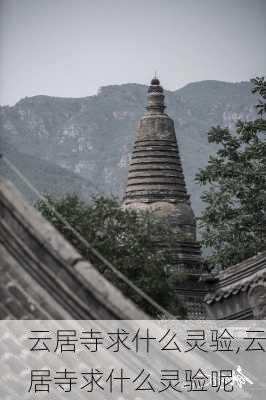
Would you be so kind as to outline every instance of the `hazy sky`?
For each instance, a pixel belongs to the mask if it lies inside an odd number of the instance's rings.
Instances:
[[[80,97],[95,94],[100,86],[132,82],[147,84],[156,69],[164,87],[173,90],[193,81],[212,79],[231,81],[248,80],[257,75],[264,75],[266,71],[266,53],[265,49],[266,27],[266,0],[0,0],[0,104],[13,104],[23,97],[43,94],[55,96]]]

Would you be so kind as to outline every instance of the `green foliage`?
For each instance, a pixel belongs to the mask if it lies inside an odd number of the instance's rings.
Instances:
[[[209,258],[210,265],[225,268],[252,256],[266,248],[266,144],[265,140],[266,120],[262,118],[265,112],[266,84],[263,77],[251,80],[254,86],[253,93],[258,93],[260,97],[259,103],[256,107],[258,110],[259,118],[253,121],[243,121],[239,120],[236,124],[236,132],[232,133],[227,128],[213,127],[208,133],[208,142],[220,145],[216,155],[209,158],[208,165],[196,175],[196,181],[209,188],[203,192],[202,199],[207,206],[199,219],[203,238],[202,242],[206,247],[210,247],[215,251]]]
[[[76,195],[69,195],[59,199],[47,196],[50,204],[97,250],[120,271],[145,292],[171,313],[180,313],[184,316],[184,309],[176,306],[173,301],[172,286],[173,280],[170,272],[174,264],[173,253],[169,251],[175,240],[172,231],[164,224],[146,212],[141,214],[131,210],[122,210],[117,200],[101,197],[95,198],[91,204],[82,202]],[[111,271],[103,265],[95,255],[75,237],[72,231],[59,221],[55,213],[41,200],[36,206],[41,212],[79,251],[85,258],[91,261],[96,268],[110,281],[114,284],[143,309],[150,314],[155,315],[155,310],[137,294],[124,283]],[[160,246],[156,244],[160,240]]]

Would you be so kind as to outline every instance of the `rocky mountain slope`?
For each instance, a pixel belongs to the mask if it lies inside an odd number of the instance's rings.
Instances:
[[[1,142],[1,151],[12,164],[18,169],[41,194],[51,193],[58,197],[69,193],[77,194],[86,201],[97,193],[96,187],[81,176],[63,168],[56,164],[52,164],[48,162],[30,155],[22,153],[11,147],[5,143]],[[31,203],[35,203],[38,199],[37,195],[31,190],[28,187],[6,163],[0,158],[0,174],[14,183],[17,188]]]
[[[42,192],[65,192],[68,187],[70,192],[76,191],[87,196],[96,191],[122,196],[126,183],[128,160],[134,140],[137,121],[143,114],[146,101],[147,86],[135,84],[124,84],[104,87],[100,89],[97,95],[83,98],[60,98],[45,96],[38,96],[22,99],[13,107],[5,106],[0,108],[0,146],[4,145],[18,154],[12,157],[19,160],[20,169],[26,174],[34,170],[38,176],[30,178],[39,183]],[[172,92],[165,91],[167,108],[166,112],[174,119],[188,190],[192,197],[192,204],[197,215],[201,209],[200,196],[200,188],[194,183],[194,176],[198,169],[206,165],[209,155],[214,149],[207,142],[207,132],[212,125],[219,125],[233,127],[238,118],[250,119],[256,115],[253,106],[256,102],[248,82],[234,83],[215,81],[203,81],[189,84],[183,88]]]

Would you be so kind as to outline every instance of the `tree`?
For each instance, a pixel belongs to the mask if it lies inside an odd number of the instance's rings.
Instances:
[[[266,248],[266,145],[265,141],[266,121],[263,117],[266,110],[266,84],[263,78],[251,79],[253,86],[252,92],[260,96],[259,102],[256,106],[258,113],[257,119],[250,121],[239,120],[236,124],[236,131],[231,133],[228,128],[212,127],[208,133],[208,142],[220,145],[215,156],[210,156],[207,166],[196,175],[196,181],[209,188],[202,193],[202,199],[207,206],[199,219],[202,232],[202,244],[213,249],[213,253],[208,260],[211,266],[226,268],[258,253]]]
[[[115,199],[110,199],[102,197],[95,198],[93,202],[88,204],[82,201],[75,195],[68,195],[60,199],[47,196],[50,204],[58,212],[102,255],[130,280],[162,306],[170,312],[185,317],[185,311],[183,307],[177,306],[173,297],[173,281],[169,272],[174,264],[173,253],[169,250],[174,243],[175,239],[171,229],[148,213],[141,213],[131,210],[123,210]],[[39,201],[36,206],[41,212],[86,259],[90,260],[97,269],[110,281],[148,313],[155,316],[157,311],[145,301],[122,281],[109,269],[74,235],[72,231],[61,222],[52,210],[44,201]],[[159,238],[160,246],[157,244]]]

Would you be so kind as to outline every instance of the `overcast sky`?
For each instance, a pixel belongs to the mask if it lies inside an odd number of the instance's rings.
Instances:
[[[97,93],[98,88],[105,85],[133,82],[148,84],[156,69],[163,85],[167,89],[174,90],[190,82],[209,79],[232,81],[248,80],[257,75],[264,75],[266,70],[266,53],[265,48],[266,26],[266,0],[0,0],[0,104],[13,104],[23,97],[40,94],[69,97],[82,97]]]

